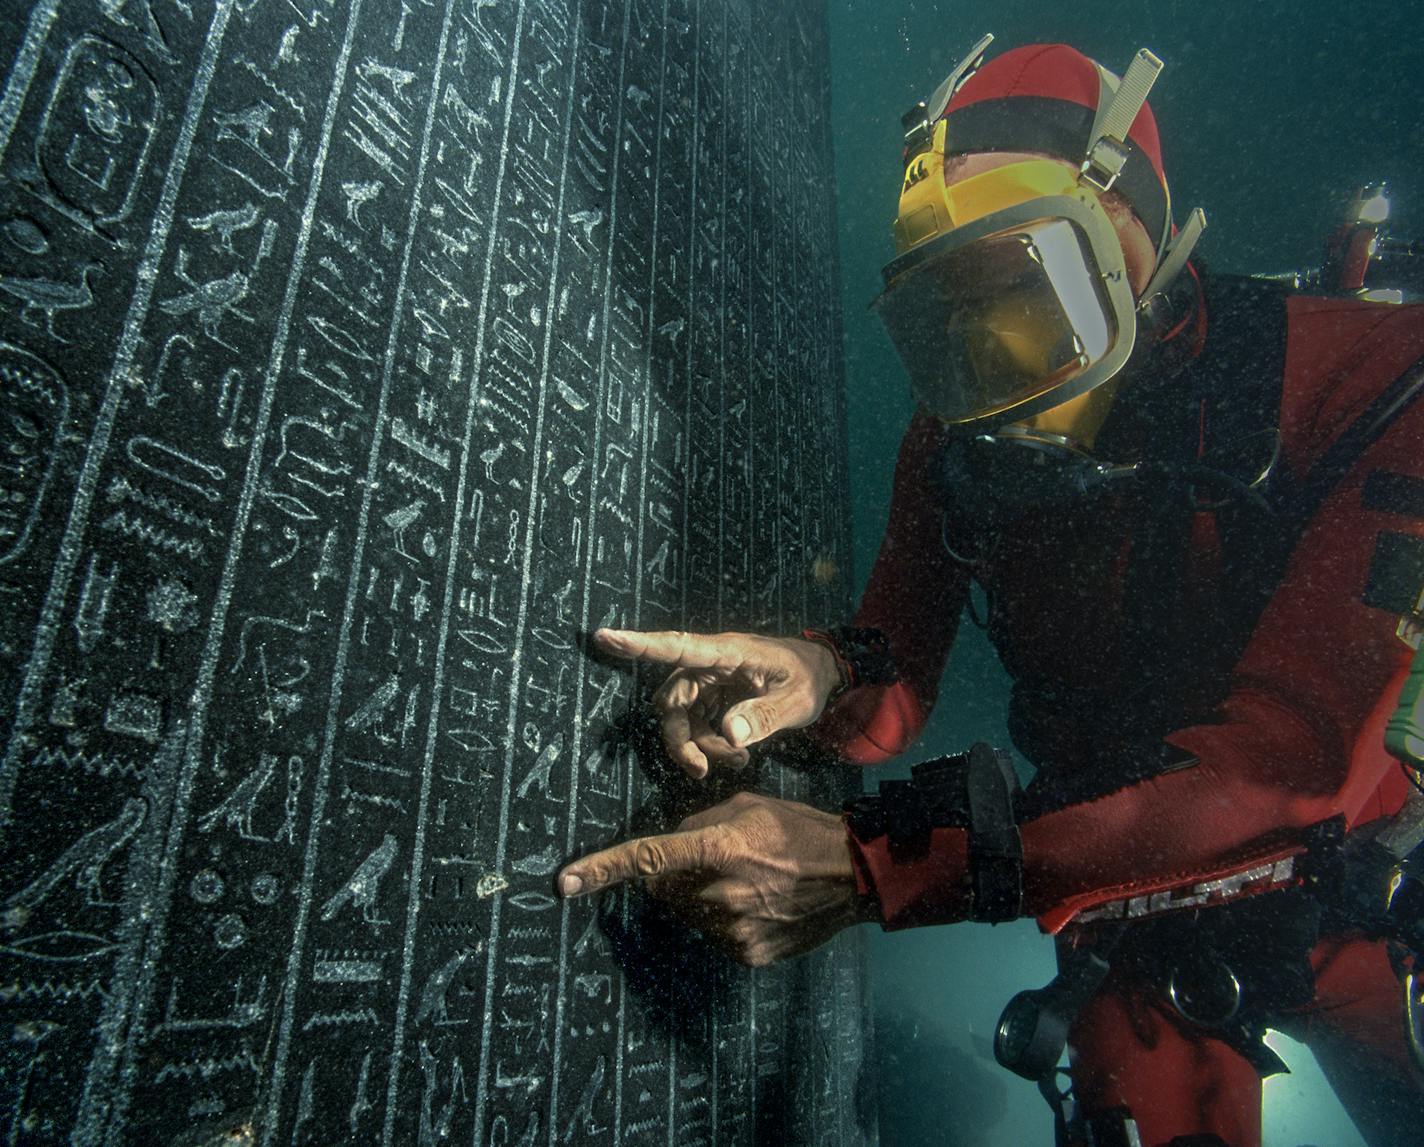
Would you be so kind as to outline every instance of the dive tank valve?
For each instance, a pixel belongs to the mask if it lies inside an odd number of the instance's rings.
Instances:
[[[1352,297],[1382,303],[1418,302],[1424,295],[1424,242],[1395,236],[1390,232],[1391,204],[1388,186],[1378,181],[1360,187],[1351,198],[1338,223],[1325,242],[1322,265],[1296,270],[1255,276],[1287,284],[1290,288],[1311,294]]]
[[[1354,195],[1340,225],[1327,241],[1325,262],[1321,273],[1322,285],[1332,292],[1341,293],[1357,292],[1365,288],[1371,259],[1375,257],[1390,211],[1387,187],[1382,183],[1364,185]]]

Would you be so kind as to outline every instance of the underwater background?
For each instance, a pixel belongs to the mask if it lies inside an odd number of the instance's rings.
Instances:
[[[1200,204],[1209,219],[1199,257],[1220,271],[1267,274],[1319,265],[1325,239],[1359,185],[1385,180],[1392,194],[1394,236],[1424,236],[1424,123],[1418,115],[1418,85],[1424,70],[1418,7],[1373,0],[1348,5],[1274,0],[1143,0],[1073,5],[1036,0],[932,2],[928,0],[831,0],[832,118],[837,183],[856,588],[863,586],[887,518],[894,454],[912,406],[897,358],[867,305],[880,288],[879,270],[893,252],[889,231],[898,192],[901,113],[931,92],[982,33],[995,33],[991,55],[1022,43],[1066,41],[1121,75],[1137,49],[1146,45],[1166,62],[1151,98],[1160,129],[1176,220]],[[1002,926],[970,925],[870,936],[883,1144],[1010,1147],[1051,1142],[1051,1115],[1034,1087],[996,1066],[990,1045],[999,1010],[1017,990],[1044,985],[1053,975],[1052,945],[1029,920]],[[985,740],[1005,745],[1006,680],[982,632],[962,624],[934,716],[917,747],[900,762],[866,774],[869,788],[885,777],[908,775],[908,764]],[[1271,1041],[1293,1070],[1265,1084],[1265,1147],[1356,1147],[1364,1143],[1333,1096],[1306,1048],[1275,1035]]]
[[[1051,976],[1051,946],[1031,922],[886,934],[858,928],[802,959],[755,971],[732,965],[634,893],[559,902],[552,881],[564,858],[677,820],[743,786],[832,808],[863,778],[839,769],[812,776],[781,760],[700,786],[670,774],[645,705],[657,676],[587,658],[580,636],[597,625],[788,632],[837,622],[874,560],[909,399],[899,364],[865,306],[877,291],[900,177],[900,119],[986,30],[998,44],[1065,39],[1118,70],[1145,43],[1168,62],[1154,97],[1179,217],[1200,203],[1211,221],[1202,256],[1221,270],[1278,272],[1310,265],[1358,185],[1391,182],[1396,237],[1424,237],[1417,12],[1405,5],[1225,0],[1085,4],[796,0],[0,0],[0,363],[0,910],[0,1139],[12,1147],[373,1143],[873,1144],[1047,1147],[1050,1115],[1035,1091],[994,1064],[989,1041],[1004,1001]],[[964,626],[934,720],[913,752],[866,783],[980,739],[1005,744],[1005,678],[978,630]],[[1267,1145],[1357,1147],[1361,1142],[1303,1048],[1280,1042],[1296,1073],[1267,1085]],[[874,1007],[865,995],[865,949],[873,950]]]

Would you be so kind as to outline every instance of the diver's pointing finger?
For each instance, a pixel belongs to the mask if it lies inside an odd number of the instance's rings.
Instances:
[[[559,875],[557,884],[561,896],[570,897],[594,893],[627,880],[698,871],[715,867],[725,830],[720,824],[704,828],[631,840],[588,855],[565,867]]]
[[[735,665],[745,656],[736,637],[729,635],[714,636],[677,631],[640,632],[604,628],[595,632],[594,637],[602,649],[611,654],[627,659],[657,662],[685,668],[704,669]]]

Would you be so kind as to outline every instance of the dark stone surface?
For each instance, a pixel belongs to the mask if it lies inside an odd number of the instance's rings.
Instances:
[[[0,1139],[9,1144],[853,1143],[872,1138],[862,1071],[863,971],[854,941],[755,975],[731,965],[632,895],[564,905],[550,895],[556,866],[641,824],[674,821],[691,797],[628,732],[652,681],[585,658],[579,639],[597,625],[790,629],[842,615],[848,550],[824,13],[817,0],[216,0],[102,0],[98,5],[2,2],[0,15],[0,531],[0,1012]],[[770,791],[836,804],[835,785],[766,761],[750,780]]]

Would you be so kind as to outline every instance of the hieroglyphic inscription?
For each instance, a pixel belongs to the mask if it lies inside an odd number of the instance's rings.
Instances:
[[[874,1137],[856,1121],[862,974],[850,939],[792,966],[749,973],[659,927],[636,896],[563,904],[551,892],[562,861],[644,825],[667,794],[666,778],[626,727],[652,680],[586,658],[580,637],[600,625],[792,629],[842,614],[847,538],[823,12],[810,0],[768,8],[736,0],[106,0],[96,6],[4,0],[0,175],[0,684],[7,701],[0,783],[0,1008],[13,1032],[0,1063],[7,1143],[151,1144],[244,1134],[259,1143],[853,1143]],[[767,765],[752,780],[773,793],[835,805],[842,782]]]

